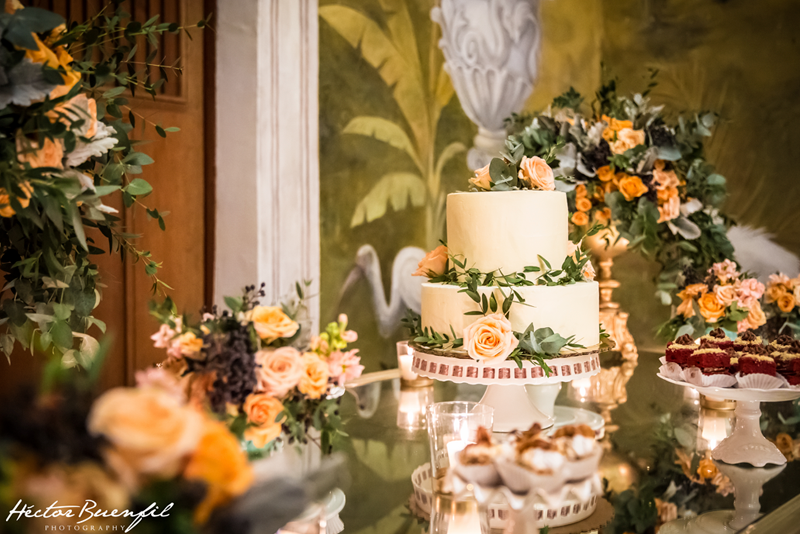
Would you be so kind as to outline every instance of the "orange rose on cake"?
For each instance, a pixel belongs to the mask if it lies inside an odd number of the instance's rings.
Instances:
[[[259,389],[271,395],[278,397],[283,397],[298,384],[304,372],[304,363],[301,354],[295,349],[291,347],[283,347],[273,350],[262,350],[257,352],[255,356],[256,363],[260,366],[255,370]]]
[[[290,338],[298,331],[299,325],[288,316],[280,307],[274,306],[256,306],[246,314],[246,319],[252,321],[257,334],[262,339],[269,343],[273,342],[280,338]]]
[[[418,264],[418,268],[411,276],[423,276],[431,278],[445,273],[448,257],[447,246],[441,245],[428,253],[426,255]]]
[[[715,293],[709,292],[701,296],[698,302],[700,313],[707,322],[712,323],[716,322],[725,315],[725,307],[723,303],[719,301]]]
[[[491,188],[492,182],[489,170],[490,164],[489,164],[475,171],[475,176],[469,179],[470,184],[478,188],[486,190],[490,190]]]
[[[500,363],[506,360],[519,343],[513,332],[510,322],[502,313],[498,312],[480,318],[465,328],[463,334],[464,346],[471,358],[484,363]]]
[[[283,405],[279,400],[269,395],[261,393],[253,393],[248,396],[244,405],[244,411],[250,423],[254,425],[245,429],[244,438],[253,442],[253,445],[258,448],[262,448],[267,444],[279,436],[281,432],[281,424],[285,416],[277,421],[279,415],[283,412]]]
[[[536,189],[546,191],[552,191],[555,189],[553,172],[549,165],[541,158],[536,156],[529,158],[523,155],[518,176],[530,189]]]

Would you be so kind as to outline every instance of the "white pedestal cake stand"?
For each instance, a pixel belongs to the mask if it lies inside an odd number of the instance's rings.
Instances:
[[[599,346],[583,349],[546,361],[551,370],[550,376],[546,375],[542,367],[530,361],[524,361],[521,369],[511,360],[489,365],[474,360],[464,353],[448,352],[426,349],[411,343],[414,353],[412,370],[422,376],[436,380],[488,386],[480,403],[494,407],[494,420],[493,431],[498,432],[509,432],[516,429],[525,430],[537,422],[545,429],[555,424],[555,418],[546,412],[552,413],[552,395],[549,407],[532,405],[525,385],[555,385],[581,378],[590,377],[600,372]]]
[[[776,446],[764,437],[760,429],[761,402],[776,402],[793,400],[800,397],[800,389],[782,388],[765,390],[760,389],[707,387],[698,386],[670,379],[659,373],[659,377],[668,382],[685,387],[691,387],[706,396],[736,401],[735,415],[736,421],[732,434],[721,442],[712,452],[712,458],[730,464],[746,463],[758,467],[762,467],[768,464],[782,465],[786,463],[786,459]]]

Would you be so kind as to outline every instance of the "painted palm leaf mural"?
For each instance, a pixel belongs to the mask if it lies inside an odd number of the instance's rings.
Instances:
[[[441,237],[444,229],[445,192],[442,186],[442,175],[445,164],[455,155],[464,151],[466,147],[461,142],[452,142],[439,151],[435,149],[439,120],[443,109],[453,97],[454,92],[449,78],[443,67],[443,57],[437,45],[438,35],[433,30],[427,49],[421,51],[418,46],[414,27],[406,2],[402,0],[381,0],[381,7],[387,13],[385,27],[355,8],[342,5],[321,6],[319,10],[321,17],[354,48],[360,52],[366,62],[376,69],[402,113],[405,125],[379,116],[355,116],[343,129],[342,134],[369,136],[405,153],[414,165],[416,172],[399,171],[386,173],[377,179],[368,194],[360,200],[352,216],[351,227],[371,222],[387,215],[390,205],[394,212],[405,210],[408,206],[425,207],[425,227],[427,244],[431,249]],[[427,69],[423,68],[420,52],[428,55]]]

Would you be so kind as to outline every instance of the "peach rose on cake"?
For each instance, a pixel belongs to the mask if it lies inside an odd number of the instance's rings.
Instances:
[[[519,342],[515,336],[509,321],[500,311],[480,318],[465,328],[463,332],[464,346],[471,358],[487,364],[500,363],[505,360],[517,346]]]
[[[257,365],[256,374],[259,389],[273,396],[282,397],[297,385],[304,373],[304,361],[300,353],[294,347],[283,347],[273,350],[261,350],[256,353],[255,358]]]
[[[552,191],[555,189],[553,172],[549,165],[541,158],[536,156],[529,158],[523,155],[518,176],[530,189],[536,189],[546,191]]]
[[[427,253],[425,257],[418,263],[418,268],[411,276],[423,276],[431,278],[445,273],[448,257],[447,246],[441,245]]]
[[[203,416],[167,392],[154,388],[114,388],[99,397],[92,407],[87,420],[87,427],[91,435],[103,435],[110,445],[111,464],[124,480],[138,479],[138,475],[150,475],[162,478],[170,478],[177,475],[187,455],[195,449],[203,433]]]
[[[596,273],[591,261],[587,261],[582,270],[582,275],[586,281],[592,281],[595,279]]]
[[[277,418],[283,413],[283,404],[276,398],[263,393],[252,393],[247,398],[244,404],[244,411],[249,421],[252,425],[245,430],[244,438],[252,442],[255,447],[262,448],[281,434],[281,424],[285,417]]]
[[[318,399],[322,397],[327,391],[328,387],[328,380],[330,375],[328,363],[320,358],[316,353],[307,353],[303,355],[304,367],[304,371],[298,383],[298,390],[309,398]]]
[[[643,195],[648,192],[648,188],[643,183],[640,177],[636,176],[625,175],[619,182],[619,190],[627,201],[630,201]]]
[[[12,217],[16,213],[11,205],[10,196],[6,188],[0,187],[0,216],[6,218]],[[29,182],[25,181],[20,183],[19,186],[22,191],[24,196],[16,196],[17,201],[23,209],[28,207],[33,191],[33,189]]]
[[[725,315],[725,307],[723,303],[719,301],[715,293],[709,292],[701,296],[698,302],[700,313],[707,322],[712,323],[716,322]]]
[[[256,306],[245,314],[245,318],[253,323],[255,330],[259,337],[269,343],[273,342],[280,338],[290,338],[298,331],[299,325],[288,316],[280,307],[274,306]]]
[[[474,186],[481,189],[487,190],[491,189],[492,182],[489,170],[491,164],[487,164],[487,165],[475,171],[475,176],[469,179],[469,183]]]
[[[244,494],[253,482],[254,476],[246,455],[237,439],[222,422],[205,419],[202,436],[183,473],[186,479],[202,481],[206,486],[205,496],[194,512],[194,524],[204,524],[216,508],[227,503],[233,498]]]

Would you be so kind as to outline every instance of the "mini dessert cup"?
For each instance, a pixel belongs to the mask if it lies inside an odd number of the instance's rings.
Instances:
[[[665,364],[661,365],[659,371],[663,376],[672,380],[681,381],[686,381],[684,373],[684,369],[681,368],[680,365],[674,362],[668,362]]]
[[[565,473],[563,469],[551,474],[540,474],[526,468],[516,462],[505,459],[501,459],[496,464],[498,471],[503,483],[514,493],[525,494],[533,490],[540,489],[546,492],[552,492],[563,486],[566,482]]]
[[[781,377],[760,373],[753,373],[745,375],[738,373],[735,378],[739,388],[750,389],[775,389],[788,386],[788,382]]]
[[[595,444],[594,450],[587,456],[576,460],[568,461],[564,469],[567,481],[578,481],[583,480],[598,472],[599,464],[603,453],[602,449],[599,445]]]
[[[692,367],[684,370],[685,381],[693,385],[705,387],[730,387],[736,384],[737,382],[735,377],[727,373],[709,374],[702,373],[702,370],[696,367]]]
[[[474,483],[484,487],[498,487],[501,483],[500,475],[494,463],[483,465],[464,465],[457,461],[454,466],[455,474],[466,482]]]

